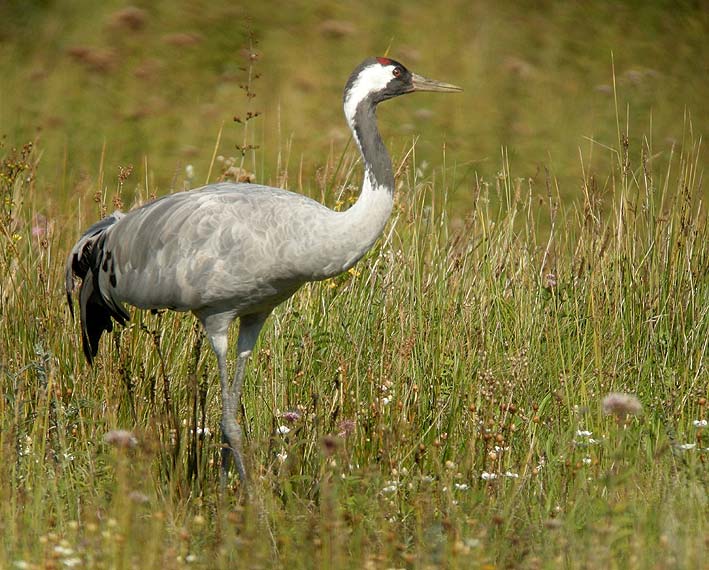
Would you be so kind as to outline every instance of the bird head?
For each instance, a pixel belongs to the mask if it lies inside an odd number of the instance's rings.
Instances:
[[[360,103],[367,100],[373,105],[397,96],[418,91],[446,92],[446,93],[463,91],[460,87],[454,85],[433,80],[411,72],[402,64],[392,59],[384,57],[368,58],[358,66],[351,75],[346,85],[344,93],[345,108],[354,111]]]

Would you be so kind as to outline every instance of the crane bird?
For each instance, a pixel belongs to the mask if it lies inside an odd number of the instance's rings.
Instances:
[[[462,88],[416,75],[394,59],[382,57],[367,59],[354,70],[346,84],[343,96],[345,117],[361,153],[364,166],[363,184],[357,201],[347,211],[334,211],[307,197],[278,188],[254,184],[215,183],[193,190],[167,195],[127,213],[116,212],[91,226],[72,248],[66,263],[66,293],[72,317],[74,278],[81,279],[79,297],[83,352],[92,365],[103,331],[113,331],[112,319],[123,325],[130,319],[124,303],[143,309],[167,309],[192,312],[201,322],[217,358],[222,398],[222,472],[225,476],[232,457],[242,483],[248,480],[242,456],[242,431],[237,419],[246,362],[252,352],[265,321],[275,307],[293,295],[306,282],[328,279],[351,268],[373,245],[382,232],[392,210],[395,182],[390,158],[378,131],[375,114],[377,104],[394,97],[417,91],[459,92]],[[235,318],[240,318],[235,372],[231,381],[227,369],[228,329]]]

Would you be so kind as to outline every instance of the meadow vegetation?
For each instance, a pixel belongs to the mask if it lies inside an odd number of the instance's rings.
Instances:
[[[560,100],[546,107],[533,101],[543,87],[532,82],[500,103],[514,110],[521,100],[551,116],[556,108],[569,124],[551,126],[530,146],[497,152],[472,165],[474,130],[460,126],[461,107],[437,108],[408,128],[399,121],[418,108],[412,101],[380,111],[397,171],[397,198],[391,223],[371,253],[346,275],[304,287],[269,319],[247,375],[242,408],[253,491],[245,502],[236,479],[220,494],[217,363],[192,315],[133,311],[130,325],[106,336],[93,369],[82,358],[78,325],[70,317],[63,292],[65,255],[83,227],[116,207],[129,208],[153,195],[222,178],[250,177],[296,189],[343,209],[356,197],[361,174],[356,151],[338,132],[291,126],[299,111],[322,104],[340,122],[336,96],[327,105],[311,84],[288,96],[315,99],[279,109],[268,49],[286,45],[288,27],[269,30],[254,3],[252,35],[235,26],[243,55],[232,70],[222,56],[235,45],[226,31],[192,33],[163,3],[136,12],[108,2],[96,27],[81,25],[79,10],[96,17],[97,3],[55,6],[65,19],[52,20],[41,9],[12,12],[1,27],[21,68],[0,55],[2,74],[0,196],[0,568],[560,568],[701,568],[707,557],[709,256],[702,118],[670,100],[644,115],[645,96],[628,95],[604,52],[608,98],[591,131]],[[157,77],[234,73],[234,82],[165,82],[167,93],[144,88],[119,67],[145,60],[141,41],[186,49],[184,58],[156,57]],[[314,47],[339,46],[354,34],[334,7],[292,14],[304,23],[320,22]],[[460,84],[475,62],[448,61],[436,72],[436,55],[420,55],[420,72]],[[38,106],[82,134],[70,138],[58,122],[33,137],[21,105]],[[49,71],[52,56],[7,31],[29,22],[53,43],[59,73]],[[575,154],[574,163],[537,160],[535,145]],[[17,93],[41,62],[45,92]],[[195,98],[212,111],[182,116],[157,110],[170,103],[185,111]],[[105,53],[77,50],[76,37],[114,42]],[[706,22],[691,11],[681,12],[687,23],[687,48]],[[349,70],[335,57],[323,85],[340,85]],[[222,22],[231,11],[191,11],[195,24]],[[123,111],[149,104],[156,95],[166,100],[141,116],[126,118]],[[411,23],[427,17],[424,9],[398,14]],[[532,137],[523,130],[495,135],[521,141]],[[551,15],[559,21],[577,20],[556,6]],[[451,42],[470,47],[454,25]],[[648,131],[634,129],[637,116],[647,117]],[[690,103],[700,87],[682,86]],[[370,22],[365,15],[353,25],[362,31]],[[481,2],[476,15],[495,17]],[[153,31],[158,13],[167,24]],[[490,54],[500,45],[482,42]]]

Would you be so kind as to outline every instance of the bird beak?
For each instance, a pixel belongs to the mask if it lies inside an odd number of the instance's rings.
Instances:
[[[444,92],[448,93],[461,92],[463,88],[454,85],[430,79],[424,77],[416,74],[412,74],[412,91]]]

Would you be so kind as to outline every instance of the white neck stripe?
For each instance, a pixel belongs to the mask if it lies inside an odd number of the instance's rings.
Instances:
[[[375,64],[365,68],[361,71],[349,90],[344,105],[344,109],[347,120],[351,127],[354,128],[354,118],[358,105],[372,93],[384,89],[393,78],[394,65],[384,66],[380,64]]]

